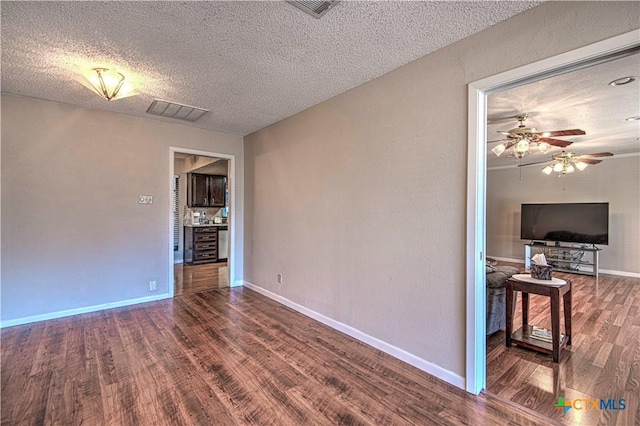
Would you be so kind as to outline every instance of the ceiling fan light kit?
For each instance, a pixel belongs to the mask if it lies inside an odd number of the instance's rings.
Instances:
[[[585,170],[590,164],[599,164],[602,160],[595,159],[599,157],[609,157],[614,155],[609,152],[596,153],[592,154],[576,155],[573,153],[564,151],[560,154],[553,155],[551,164],[546,165],[541,171],[547,175],[549,175],[553,172],[555,172],[562,176],[566,174],[574,173],[576,170],[581,171]],[[543,163],[545,161],[519,166],[520,167]]]
[[[550,138],[553,136],[560,136],[583,135],[587,133],[580,129],[574,129],[555,131],[538,132],[536,128],[525,126],[524,121],[528,118],[528,114],[519,114],[514,117],[520,122],[518,127],[505,131],[498,131],[507,137],[506,141],[494,147],[492,151],[498,157],[508,149],[513,147],[513,155],[518,159],[523,158],[526,154],[530,152],[531,147],[537,147],[538,151],[544,154],[550,150],[552,145],[563,148],[569,146],[573,142]]]

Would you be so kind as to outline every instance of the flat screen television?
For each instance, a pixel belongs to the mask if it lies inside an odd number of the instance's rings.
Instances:
[[[608,229],[609,221],[609,203],[603,202],[599,203],[568,203],[546,204],[521,204],[521,239],[536,241],[548,241],[587,244],[595,244],[608,245],[609,241]]]

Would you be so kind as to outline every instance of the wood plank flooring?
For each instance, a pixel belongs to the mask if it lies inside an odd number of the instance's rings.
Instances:
[[[640,279],[607,275],[602,275],[598,278],[574,274],[553,273],[555,277],[572,279],[573,288],[572,345],[561,352],[560,363],[553,363],[551,356],[518,347],[505,348],[504,331],[499,331],[487,339],[487,392],[530,409],[566,424],[597,424],[640,425]],[[561,395],[565,400],[584,399],[626,399],[626,410],[581,410],[571,409],[565,414],[554,406]],[[551,329],[549,298],[531,294],[529,323]],[[514,327],[518,328],[521,324],[521,299],[519,296]]]
[[[178,295],[229,287],[229,282],[228,265],[226,261],[219,263],[209,263],[197,265],[179,264],[174,264],[174,295]]]
[[[455,425],[459,424],[514,425],[550,424],[548,419],[488,395],[473,396],[360,342],[297,313],[245,288],[227,288],[187,294],[167,300],[7,328],[1,331],[1,417],[3,425],[240,425],[253,424],[276,425],[351,425],[384,424]]]

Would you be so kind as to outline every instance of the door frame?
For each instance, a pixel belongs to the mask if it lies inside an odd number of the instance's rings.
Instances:
[[[236,181],[236,155],[219,153],[176,147],[169,147],[170,154],[169,157],[170,166],[169,173],[169,194],[172,190],[173,184],[175,153],[181,153],[201,156],[218,158],[229,161],[228,165],[227,182],[229,193],[228,225],[229,235],[228,262],[227,260],[230,287],[235,286],[236,280],[236,276],[235,271],[237,262],[240,261],[235,254],[236,252],[236,244],[239,243],[242,249],[242,241],[238,242],[236,240],[235,224],[241,219],[237,215],[237,200],[236,195],[237,190]],[[174,246],[172,205],[170,201],[169,206],[169,269],[169,297],[174,297],[175,285],[173,255]]]
[[[466,362],[465,385],[467,392],[478,395],[486,386],[486,277],[484,263],[486,247],[486,165],[487,95],[577,69],[632,48],[640,46],[640,30],[635,30],[605,40],[470,83],[468,87],[468,153],[467,176],[467,221],[466,244],[466,306],[467,310],[466,325]]]

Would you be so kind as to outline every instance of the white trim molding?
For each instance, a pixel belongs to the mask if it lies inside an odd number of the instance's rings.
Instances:
[[[242,252],[243,242],[238,236],[239,224],[242,224],[242,217],[237,213],[238,197],[238,191],[236,169],[236,155],[232,154],[226,154],[171,146],[169,149],[169,191],[172,191],[175,159],[175,154],[180,153],[196,155],[208,157],[213,157],[228,160],[228,170],[227,177],[229,196],[229,215],[228,219],[229,241],[229,249],[228,268],[229,280],[232,288],[241,285],[242,281],[236,279],[236,275],[242,276],[243,260],[243,256]],[[174,252],[172,209],[170,201],[168,206],[169,220],[169,258],[173,260]],[[173,270],[175,262],[169,262],[168,269],[169,295],[173,297],[175,289],[174,275]],[[241,272],[236,274],[236,268]],[[240,250],[235,250],[237,246]]]
[[[12,320],[4,321],[0,323],[0,328],[4,328],[19,325],[65,317],[115,308],[128,306],[137,304],[158,301],[172,297],[167,293],[157,295],[144,297],[97,305],[60,311],[51,313],[20,318]]]
[[[382,340],[378,339],[350,326],[307,308],[288,299],[247,281],[243,281],[244,286],[265,296],[306,316],[369,345],[391,356],[407,363],[429,374],[447,382],[459,388],[464,389],[464,378],[454,373]]]
[[[467,243],[466,282],[467,287],[466,352],[466,391],[477,394],[486,387],[486,313],[484,307],[486,300],[486,291],[484,265],[486,212],[485,208],[486,194],[486,96],[491,93],[519,86],[583,67],[595,62],[640,46],[640,28],[605,40],[470,83],[468,87],[468,154],[467,177],[467,228],[466,239]]]

